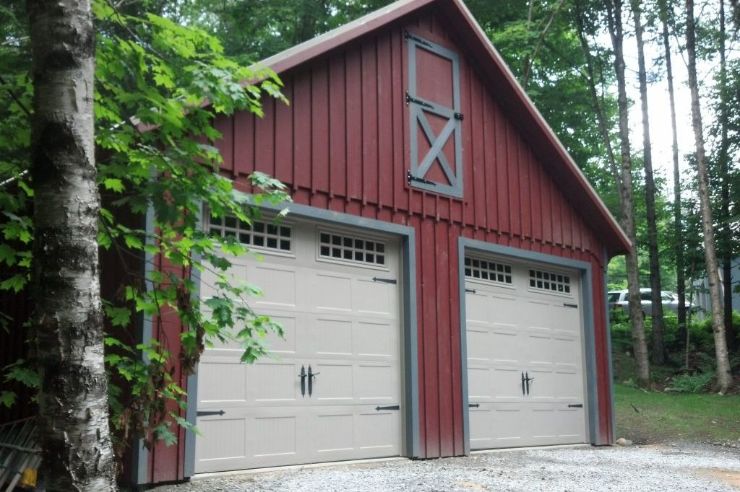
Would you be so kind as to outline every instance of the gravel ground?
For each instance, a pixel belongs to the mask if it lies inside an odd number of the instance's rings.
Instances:
[[[184,484],[156,488],[156,492],[269,491],[333,492],[365,491],[369,492],[434,491],[675,491],[740,491],[740,449],[691,444],[602,448],[580,447],[516,450],[473,455],[469,457],[419,461],[401,460],[287,469],[249,474],[215,476],[196,479]]]

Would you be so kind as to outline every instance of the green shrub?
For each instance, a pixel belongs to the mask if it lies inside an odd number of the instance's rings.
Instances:
[[[675,376],[672,378],[670,386],[666,390],[682,393],[698,393],[703,392],[708,389],[715,376],[715,372],[709,371],[711,372],[701,372],[693,374],[683,374]]]

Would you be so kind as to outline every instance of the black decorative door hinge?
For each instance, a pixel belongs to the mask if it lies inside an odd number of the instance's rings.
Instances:
[[[375,282],[385,283],[390,284],[397,284],[397,280],[395,279],[390,279],[384,278],[374,277],[371,279]]]
[[[583,404],[570,404],[569,403],[568,408],[583,408]]]
[[[427,179],[415,176],[410,172],[412,171],[407,171],[407,180],[409,183],[414,182],[422,183],[424,184],[436,186],[436,183]]]
[[[564,303],[563,306],[566,307],[574,308],[578,308],[578,306],[577,304],[569,303]]]
[[[400,410],[400,405],[391,405],[389,406],[378,406],[374,409],[377,411],[388,410]]]
[[[466,293],[470,293],[475,294],[477,291],[474,289],[470,289],[466,288],[465,291]]]
[[[225,410],[220,410],[216,411],[197,411],[197,415],[198,417],[205,416],[210,416],[217,415],[221,416],[225,414]]]
[[[404,34],[404,38],[408,40],[409,39],[413,40],[414,41],[419,44],[429,47],[431,47],[431,44],[425,40],[413,35],[407,31],[405,31]]]
[[[480,404],[478,403],[471,403],[467,406],[470,408],[479,408],[480,406]]]
[[[405,101],[407,104],[412,103],[416,104],[420,106],[425,107],[429,109],[433,109],[434,108],[431,104],[427,102],[410,95],[407,91],[405,97]]]

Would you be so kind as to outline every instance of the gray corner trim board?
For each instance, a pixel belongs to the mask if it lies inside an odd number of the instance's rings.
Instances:
[[[193,374],[189,375],[186,384],[187,397],[186,418],[188,423],[195,427],[197,422],[197,404],[198,400],[197,367]],[[188,478],[194,475],[195,471],[195,446],[197,436],[193,430],[187,429],[185,435],[184,472],[184,477]],[[191,271],[191,280],[193,284],[193,290],[191,293],[191,297],[196,300],[200,300],[201,274],[198,269],[194,268]],[[204,216],[204,206],[201,202],[196,227],[199,229],[203,228]],[[202,258],[197,254],[193,254],[193,263],[199,262]]]
[[[409,107],[410,149],[410,167],[408,174],[409,186],[458,198],[463,196],[462,115],[461,110],[459,54],[440,45],[407,32],[406,38],[408,45],[408,82],[406,102]],[[449,60],[452,66],[452,108],[423,98],[417,92],[417,81],[416,58],[417,50],[423,50]],[[428,179],[427,173],[437,161],[449,183],[435,182]],[[445,125],[439,134],[435,134],[425,114],[430,113],[447,120]],[[455,154],[452,166],[448,161],[443,149],[450,138],[454,138]],[[421,129],[429,143],[430,149],[426,155],[419,155],[419,129]]]
[[[593,280],[591,264],[587,262],[536,252],[460,237],[458,244],[459,292],[461,309],[460,313],[461,363],[461,381],[463,408],[463,420],[464,448],[467,455],[470,450],[470,441],[469,418],[466,324],[465,293],[464,260],[467,251],[475,251],[509,257],[516,259],[539,262],[578,270],[581,274],[581,304],[583,308],[583,326],[586,356],[587,415],[588,419],[589,439],[592,444],[599,444],[598,387],[596,377],[596,365],[594,335],[593,296]]]
[[[354,227],[397,236],[402,239],[403,298],[404,382],[404,423],[405,433],[404,438],[405,456],[413,458],[421,456],[419,417],[418,359],[416,284],[415,230],[411,227],[293,203],[276,205],[260,204],[261,209],[273,212],[280,212],[287,210],[289,216],[328,224]],[[188,381],[188,421],[195,423],[197,410],[197,376],[191,376]],[[193,476],[195,467],[195,442],[198,437],[189,432],[186,442],[185,471],[186,476]],[[235,192],[237,199],[245,203],[253,203],[251,195]],[[201,210],[201,227],[205,211]]]
[[[132,484],[139,485],[149,483],[149,451],[144,445],[144,441],[140,439],[133,445],[132,468],[131,472]],[[147,209],[145,220],[145,226],[146,242],[148,246],[154,244],[155,213],[152,204],[150,204]],[[145,344],[151,341],[153,334],[153,321],[152,316],[142,315],[141,320],[141,343]],[[145,251],[143,269],[144,279],[149,278],[149,275],[154,268],[154,264],[155,258],[153,254]],[[142,361],[147,361],[146,355],[142,353]]]
[[[603,287],[605,322],[605,336],[607,344],[608,358],[608,381],[609,386],[608,390],[610,395],[610,405],[609,412],[610,416],[609,429],[609,434],[612,441],[601,443],[607,445],[614,444],[616,428],[615,427],[615,403],[614,382],[612,352],[612,342],[610,320],[610,312],[608,298],[608,270],[609,256],[605,248],[603,256]]]

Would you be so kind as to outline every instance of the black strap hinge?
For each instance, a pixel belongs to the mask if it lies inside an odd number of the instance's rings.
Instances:
[[[430,48],[432,48],[432,44],[431,43],[412,34],[407,31],[404,31],[404,38],[408,40],[409,39],[410,39],[416,42],[416,43],[421,44]]]
[[[476,290],[474,289],[470,289],[466,288],[465,291],[467,293],[471,293],[475,294],[476,292]]]
[[[411,171],[407,171],[407,180],[409,184],[412,182],[416,182],[434,186],[437,184],[433,182],[424,178],[418,177],[413,175]]]
[[[397,284],[397,280],[395,279],[390,279],[384,278],[374,277],[371,279],[375,282],[378,282],[390,284]]]
[[[578,306],[577,304],[569,303],[564,303],[563,306],[566,307],[574,308],[578,308]]]
[[[391,405],[389,406],[378,406],[374,409],[377,411],[388,410],[400,410],[400,405]]]
[[[462,113],[456,112],[454,114],[454,118],[457,120],[461,121],[464,119],[464,115]]]
[[[197,411],[197,416],[208,416],[217,415],[221,416],[225,414],[225,410],[220,410],[216,411]]]
[[[583,404],[570,404],[569,403],[568,408],[583,408]]]
[[[412,96],[407,91],[405,95],[405,100],[406,104],[413,103],[433,110],[433,106],[429,103],[427,102]]]
[[[471,403],[467,406],[470,408],[479,408],[480,406],[480,404],[478,403]]]

